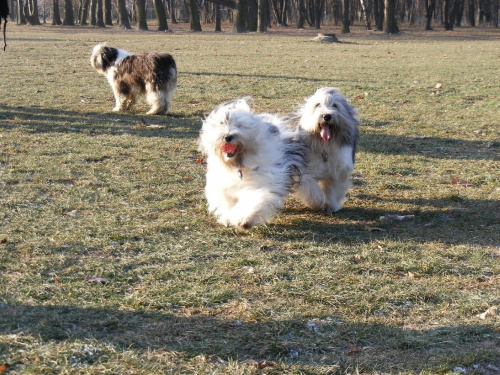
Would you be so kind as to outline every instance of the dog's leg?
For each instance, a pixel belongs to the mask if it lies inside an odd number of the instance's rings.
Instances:
[[[113,84],[111,85],[115,99],[115,106],[112,110],[116,112],[126,110],[128,106],[127,101],[128,103],[130,93],[119,89],[119,82],[113,82]]]
[[[250,190],[242,191],[238,197],[238,201],[229,214],[229,220],[231,225],[245,229],[249,229],[258,224],[264,224],[268,223],[272,215],[273,215],[284,206],[284,198],[281,194],[276,194],[266,190],[259,189],[257,190]]]
[[[297,190],[294,194],[295,197],[308,207],[312,209],[319,209],[323,208],[325,199],[324,194],[317,181],[311,176],[303,175],[301,178],[300,184]]]
[[[207,184],[205,188],[205,194],[207,199],[208,207],[208,211],[213,214],[218,218],[218,222],[226,227],[230,225],[229,217],[231,209],[237,201],[233,198],[228,196],[215,184],[211,184],[207,175]]]
[[[341,209],[346,199],[346,193],[350,186],[350,182],[349,178],[350,172],[346,170],[344,170],[339,173],[336,180],[328,180],[323,182],[324,189],[326,197],[326,202],[325,209],[331,213],[335,213]]]

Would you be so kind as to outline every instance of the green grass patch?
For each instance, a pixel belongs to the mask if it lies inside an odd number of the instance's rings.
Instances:
[[[472,373],[492,374],[500,365],[500,315],[477,317],[499,303],[500,243],[499,108],[498,30],[464,29],[451,33],[419,33],[409,30],[392,37],[355,28],[336,45],[312,43],[315,30],[271,30],[268,34],[190,33],[180,29],[168,34],[108,29],[9,26],[7,51],[1,54],[0,157],[0,365],[8,363],[8,373],[157,374],[171,373],[302,374],[447,374],[462,366]],[[207,212],[203,194],[205,165],[198,163],[197,139],[202,117],[223,101],[251,94],[255,110],[287,114],[321,86],[338,86],[360,112],[361,133],[353,184],[344,209],[334,216],[311,211],[292,198],[271,224],[245,233],[219,226]],[[146,116],[147,106],[143,100],[129,113],[112,113],[112,94],[106,80],[91,69],[89,59],[92,46],[101,41],[135,52],[166,51],[176,57],[180,82],[168,116]],[[392,214],[414,216],[404,221],[386,222],[379,217]]]

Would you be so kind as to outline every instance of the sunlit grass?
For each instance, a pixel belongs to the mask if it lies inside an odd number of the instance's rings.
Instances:
[[[310,41],[316,31],[272,30],[269,34],[189,33],[174,28],[174,34],[133,31],[10,26],[8,51],[1,53],[0,154],[0,364],[8,362],[10,373],[86,373],[90,374],[217,373],[451,373],[457,366],[487,374],[500,364],[499,316],[481,320],[476,315],[499,303],[500,240],[499,123],[500,93],[497,30],[467,30],[421,34],[408,30],[393,38],[356,29],[339,44],[327,45]],[[203,193],[205,165],[198,163],[197,139],[202,117],[221,102],[245,95],[253,96],[255,110],[287,114],[321,86],[338,86],[360,112],[361,132],[354,182],[344,209],[333,217],[310,211],[292,198],[270,225],[244,233],[221,227],[207,214]],[[146,116],[147,105],[140,101],[132,113],[112,114],[112,93],[105,79],[90,68],[89,55],[93,45],[102,42],[135,52],[166,51],[175,57],[179,71],[179,87],[168,116]],[[400,222],[383,222],[379,217],[390,214],[415,216]],[[89,276],[100,276],[105,283],[86,281]]]

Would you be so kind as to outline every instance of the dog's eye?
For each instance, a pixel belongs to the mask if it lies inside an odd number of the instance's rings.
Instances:
[[[338,107],[336,103],[333,103],[332,106],[333,108],[337,109]]]

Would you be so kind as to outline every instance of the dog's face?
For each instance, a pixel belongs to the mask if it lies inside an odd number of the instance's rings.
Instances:
[[[358,122],[354,108],[350,105],[345,97],[339,93],[337,89],[329,87],[325,87],[317,90],[315,94],[307,99],[305,104],[300,111],[300,127],[310,133],[318,134],[325,143],[331,139],[341,136],[347,132],[351,132],[355,130]]]
[[[252,113],[248,104],[249,97],[222,104],[214,109],[204,121],[200,135],[199,146],[200,151],[208,155],[213,154],[218,156],[224,163],[232,165],[241,165],[242,159],[245,152],[249,152],[255,148],[255,142],[260,130],[259,128],[260,120]]]
[[[107,72],[111,67],[115,66],[121,62],[125,57],[132,55],[132,54],[126,51],[111,47],[107,47],[105,43],[102,43],[94,46],[90,59],[91,66],[97,71],[102,74],[107,74]]]

